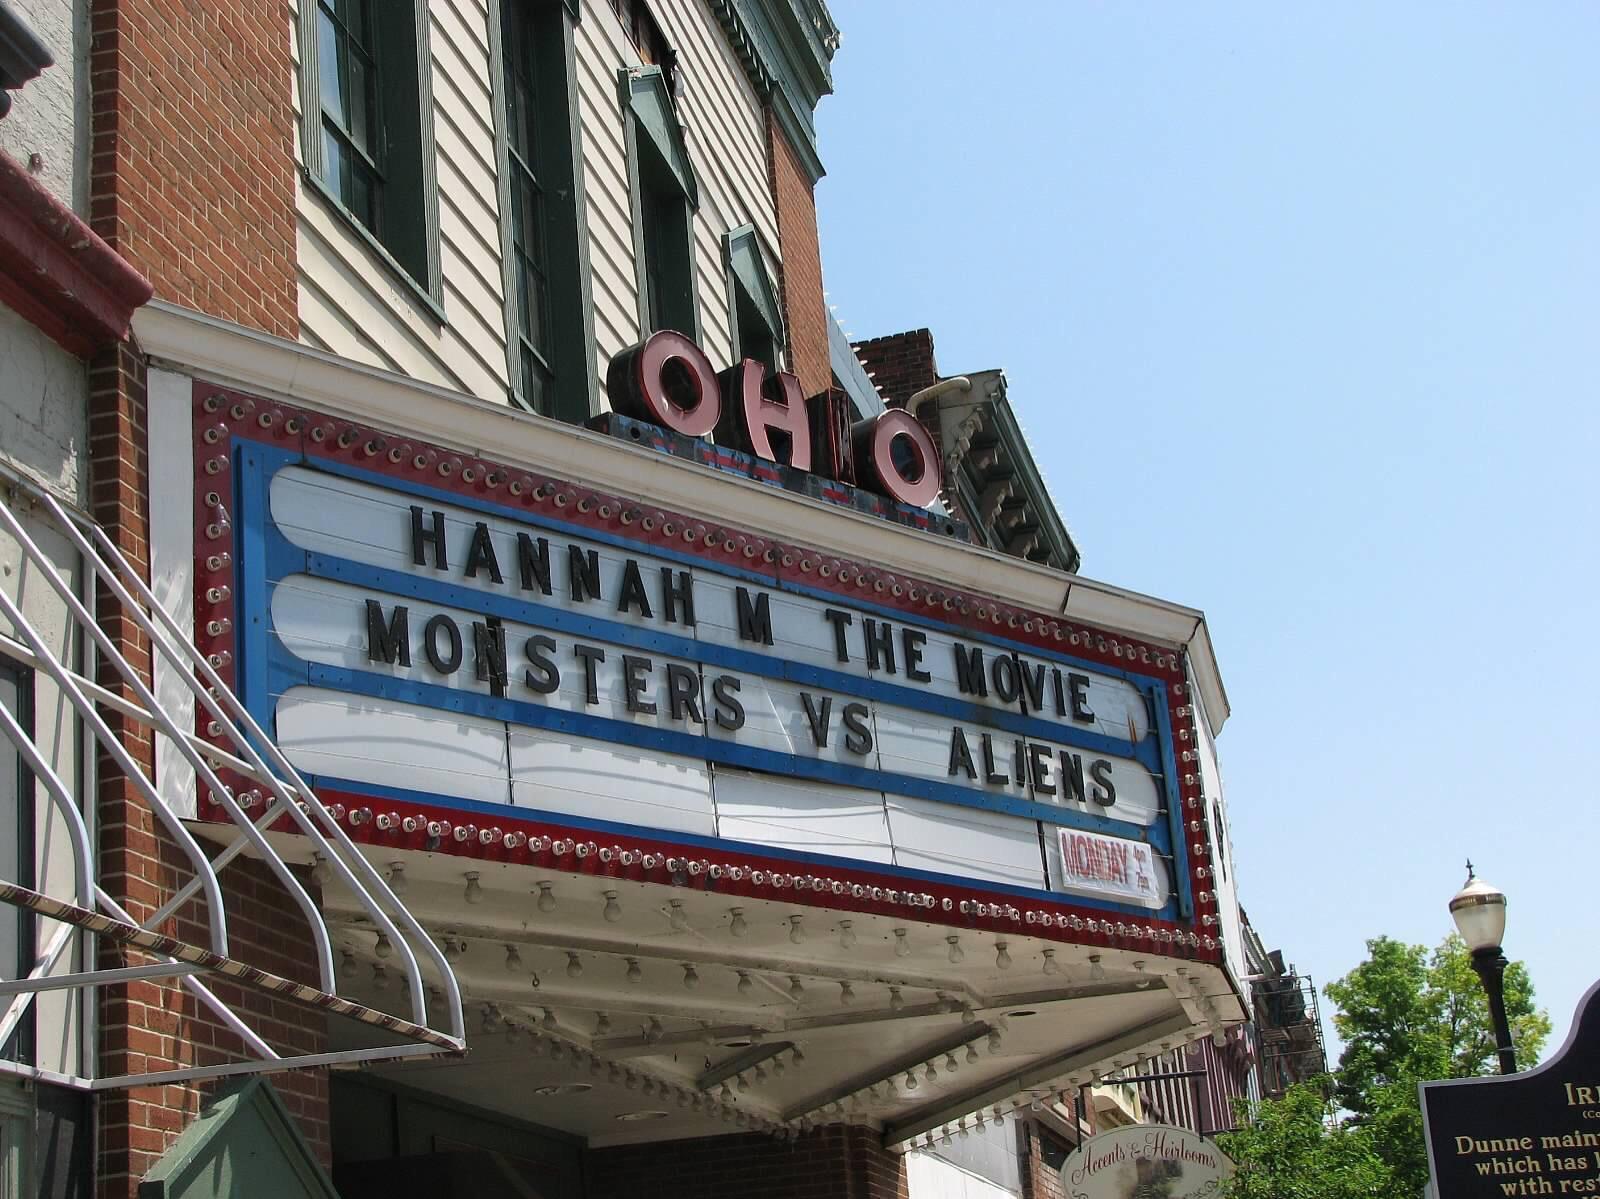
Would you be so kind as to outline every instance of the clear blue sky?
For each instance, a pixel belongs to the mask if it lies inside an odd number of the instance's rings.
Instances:
[[[1592,771],[1600,704],[1594,640],[1600,581],[1595,482],[1600,420],[1600,4],[1218,5],[829,0],[844,38],[818,121],[827,176],[817,189],[828,298],[853,338],[929,326],[943,374],[998,366],[1091,576],[1205,609],[1234,709],[1220,743],[1244,901],[1263,936],[1322,984],[1352,968],[1379,933],[1433,945],[1451,928],[1446,908],[1468,857],[1510,896],[1507,953],[1527,961],[1561,1043],[1580,995],[1600,974],[1600,816]]]

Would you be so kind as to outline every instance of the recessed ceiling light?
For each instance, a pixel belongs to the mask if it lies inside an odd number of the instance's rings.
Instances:
[[[615,1118],[621,1122],[636,1122],[654,1120],[664,1118],[669,1114],[663,1110],[642,1110],[633,1112],[620,1114]]]
[[[720,1045],[726,1048],[748,1048],[754,1043],[747,1039],[745,1040],[733,1040],[721,1042]]]
[[[591,1084],[585,1083],[568,1083],[564,1084],[551,1084],[534,1088],[534,1094],[542,1096],[563,1096],[580,1094],[592,1090]]]
[[[1036,1009],[1022,1009],[1007,1013],[1008,1017],[1018,1018],[1031,1016],[1037,1014]]]

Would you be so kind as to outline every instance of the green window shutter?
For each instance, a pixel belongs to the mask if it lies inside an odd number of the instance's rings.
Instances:
[[[624,108],[641,325],[645,332],[671,328],[698,341],[699,325],[694,276],[693,211],[699,200],[697,183],[661,68],[650,67],[622,70],[620,80]]]
[[[443,320],[432,96],[432,61],[428,46],[427,0],[398,4],[388,0],[305,0],[300,5],[301,148],[305,179],[401,279],[410,285],[435,317]]]
[[[781,349],[786,345],[780,299],[765,264],[754,228],[747,224],[730,231],[724,239],[724,252],[730,290],[730,311],[733,315],[736,358],[748,357],[765,362],[774,369],[780,368]]]

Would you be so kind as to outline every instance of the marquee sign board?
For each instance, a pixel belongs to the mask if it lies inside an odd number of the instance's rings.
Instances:
[[[1224,1182],[1234,1174],[1233,1162],[1211,1141],[1185,1129],[1164,1125],[1136,1124],[1093,1136],[1068,1156],[1061,1169],[1062,1190],[1067,1199],[1143,1199],[1147,1196],[1161,1196],[1165,1199],[1197,1199],[1218,1194]]]
[[[1474,1199],[1515,1195],[1600,1195],[1600,985],[1594,985],[1579,1004],[1571,1035],[1558,1053],[1538,1068],[1512,1075],[1421,1083],[1421,1099],[1431,1174],[1438,1199]]]
[[[1076,904],[1187,927],[1194,914],[1194,860],[1183,823],[1186,788],[1175,747],[1191,735],[1177,655],[750,534],[720,528],[382,433],[200,387],[196,398],[197,621],[245,702],[319,791],[366,798],[374,810],[409,804],[455,809],[487,829],[529,819],[845,864]]]

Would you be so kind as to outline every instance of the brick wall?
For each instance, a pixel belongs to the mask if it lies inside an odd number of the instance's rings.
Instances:
[[[939,377],[935,360],[933,339],[930,330],[924,328],[851,343],[886,404],[901,407],[911,395],[937,381]]]
[[[95,516],[126,557],[149,579],[148,430],[144,358],[125,342],[96,356],[89,369],[90,502]],[[138,981],[100,989],[100,1073],[113,1075],[232,1060],[243,1047],[238,1038],[178,982]],[[103,752],[96,765],[101,885],[139,921],[146,918],[192,875],[185,856],[157,823],[133,784]],[[199,1111],[205,1097],[221,1083],[188,1083],[105,1091],[98,1100],[98,1192],[102,1199],[133,1199],[140,1180]],[[261,866],[241,857],[221,874],[229,925],[231,955],[274,973],[309,982],[317,982],[303,918],[279,883]],[[280,1052],[317,1052],[325,1047],[325,1018],[295,1005],[217,981],[211,987]],[[327,1078],[321,1070],[273,1076],[289,1108],[325,1163],[329,1160]],[[151,660],[147,642],[104,587],[96,597],[99,623],[148,684]],[[106,719],[136,762],[149,772],[154,749],[146,729],[107,709]],[[196,900],[158,929],[205,945],[206,911]],[[135,698],[121,676],[102,657],[99,682],[128,698]],[[103,943],[100,964],[109,967],[141,961]]]
[[[778,1142],[764,1136],[735,1136],[649,1144],[590,1151],[585,1162],[586,1192],[594,1199],[625,1195],[648,1195],[655,1199],[908,1199],[902,1158],[884,1149],[876,1135],[867,1129],[836,1126],[811,1131],[793,1142]]]
[[[91,110],[90,224],[155,285],[157,297],[292,339],[298,335],[290,16],[282,0],[92,0],[89,5]]]
[[[832,375],[828,346],[828,319],[824,302],[814,194],[812,186],[769,107],[768,114],[768,155],[770,180],[776,207],[782,260],[779,281],[793,368],[807,397],[831,387]]]

